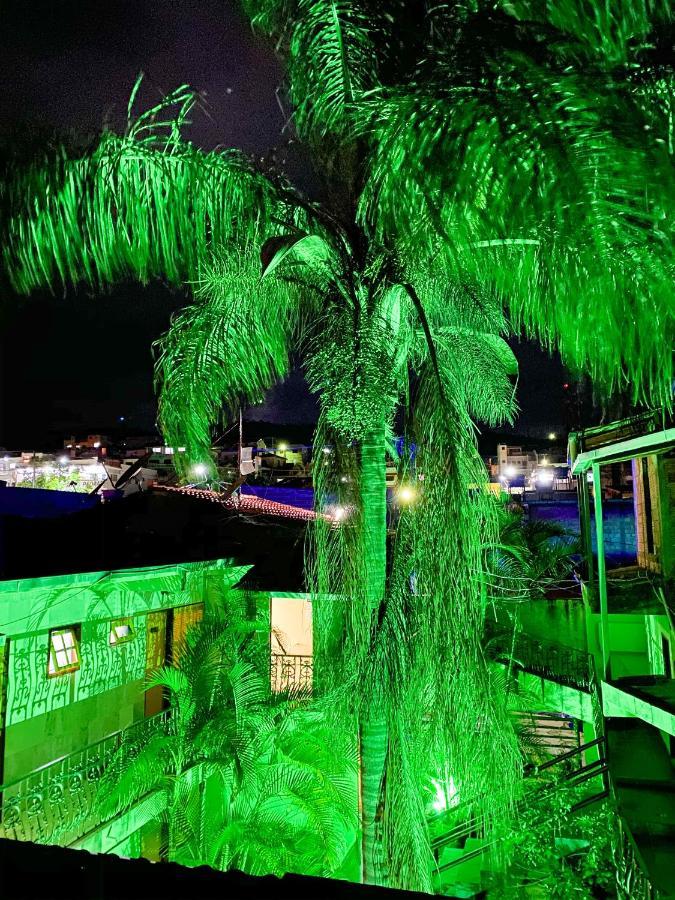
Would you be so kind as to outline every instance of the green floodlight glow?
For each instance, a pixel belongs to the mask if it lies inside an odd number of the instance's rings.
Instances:
[[[450,777],[445,781],[438,779],[431,780],[434,792],[432,804],[432,808],[435,813],[439,814],[457,806],[460,801],[459,793],[456,788],[453,779]]]

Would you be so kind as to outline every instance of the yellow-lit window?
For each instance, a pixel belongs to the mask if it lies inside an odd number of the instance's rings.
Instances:
[[[80,668],[80,652],[78,636],[76,627],[69,627],[51,631],[49,637],[49,647],[48,676],[53,677],[75,671]]]
[[[134,635],[133,625],[130,619],[120,619],[112,622],[109,637],[109,644],[116,645],[127,642],[133,639]]]

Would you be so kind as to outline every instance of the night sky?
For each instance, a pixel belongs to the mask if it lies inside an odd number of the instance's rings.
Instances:
[[[269,47],[252,33],[248,23],[227,0],[2,0],[0,36],[0,142],[7,144],[14,136],[68,130],[94,134],[104,122],[123,128],[128,96],[139,71],[146,73],[139,103],[155,103],[160,95],[186,81],[204,95],[205,109],[194,111],[188,136],[201,147],[230,146],[261,155],[280,141],[284,120],[276,95],[282,72]],[[155,421],[151,345],[168,326],[170,315],[188,299],[157,284],[146,289],[128,283],[101,297],[80,290],[65,296],[18,298],[5,290],[0,300],[0,445],[15,449],[48,446],[66,434],[126,428],[136,431],[151,431]],[[561,430],[564,422],[561,404],[566,377],[562,366],[529,344],[515,345],[521,368],[518,397],[523,411],[516,428],[523,431]],[[249,417],[281,422],[309,422],[317,411],[298,374],[271,392],[263,409],[249,411]],[[310,168],[299,150],[290,160],[290,174],[306,187],[312,184]]]

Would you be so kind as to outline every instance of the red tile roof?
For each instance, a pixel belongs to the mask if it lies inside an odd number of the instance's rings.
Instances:
[[[163,490],[217,503],[248,515],[264,515],[289,519],[304,520],[315,520],[318,514],[314,511],[277,502],[250,495],[244,495],[240,493],[229,496],[225,493],[200,488],[184,487],[170,487],[166,486]],[[334,517],[326,515],[326,520]]]

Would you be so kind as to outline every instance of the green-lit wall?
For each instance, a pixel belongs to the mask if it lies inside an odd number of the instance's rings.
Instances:
[[[235,567],[223,560],[213,562],[6,582],[0,582],[0,645],[7,645],[7,671],[4,680],[4,711],[0,703],[0,752],[4,744],[0,783],[7,783],[24,776],[40,766],[81,749],[125,727],[145,716],[143,683],[152,653],[148,656],[148,614],[198,603],[218,606],[228,588],[242,577],[249,567]],[[77,625],[80,630],[80,669],[50,678],[47,673],[50,629]],[[131,641],[111,646],[109,639],[112,620],[130,618],[134,633]]]
[[[110,620],[81,623],[81,669],[75,672],[51,678],[47,677],[47,665],[49,632],[17,637],[10,642],[6,719],[4,781],[10,781],[45,763],[73,752],[127,726],[143,716],[143,683],[146,653],[146,615],[132,617],[134,636],[131,641],[115,646],[109,644]]]

